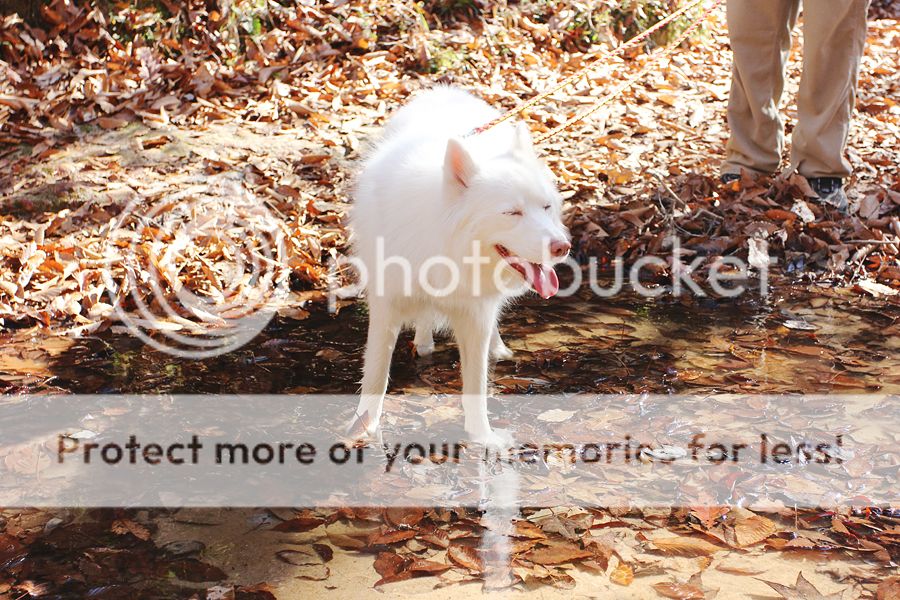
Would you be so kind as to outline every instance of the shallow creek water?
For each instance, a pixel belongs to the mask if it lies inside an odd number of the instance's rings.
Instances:
[[[504,394],[599,394],[899,394],[900,386],[900,313],[896,306],[840,290],[782,288],[765,299],[749,295],[736,300],[661,297],[653,300],[625,294],[606,300],[583,295],[544,302],[530,297],[507,310],[500,329],[515,358],[493,365],[491,412],[503,422],[534,420],[526,404],[503,403]],[[302,321],[277,319],[249,345],[227,355],[199,361],[181,360],[149,348],[125,333],[109,331],[94,337],[63,343],[29,330],[4,335],[0,357],[0,384],[7,394],[37,393],[292,394],[352,394],[357,391],[367,319],[364,303],[347,304],[335,315],[314,311]],[[331,565],[331,578],[321,581],[298,580],[291,566],[273,557],[287,545],[304,542],[303,536],[288,539],[271,535],[272,509],[196,509],[171,513],[155,513],[154,544],[197,542],[205,561],[220,566],[232,581],[247,584],[268,580],[279,592],[278,597],[344,597],[361,589],[375,595],[371,555],[339,552]],[[451,340],[440,336],[434,356],[416,357],[410,332],[403,332],[394,357],[391,392],[416,394],[453,393],[459,389],[458,355]],[[733,553],[724,560],[738,561],[732,569],[758,572],[767,580],[791,580],[800,570],[826,592],[837,589],[833,572],[871,568],[854,558],[799,552],[790,555],[757,552],[753,559]],[[639,598],[656,596],[646,585],[666,580],[650,573],[629,589],[613,585],[603,576],[578,574],[576,588],[594,597]],[[742,598],[744,584],[763,594],[769,589],[748,577],[710,570],[706,580],[723,588],[719,598]],[[471,586],[435,589],[433,580],[398,583],[394,593],[453,599],[470,596]],[[540,597],[567,597],[570,592],[545,590]],[[429,408],[411,405],[406,414],[421,415]],[[48,560],[62,552],[51,544]],[[350,405],[331,412],[350,415]],[[160,586],[162,597],[175,592]]]
[[[823,288],[812,294],[799,290],[774,291],[767,301],[749,296],[738,300],[643,298],[624,294],[611,299],[593,298],[586,294],[547,302],[529,298],[508,309],[500,329],[515,357],[495,364],[492,377],[494,393],[621,392],[686,393],[900,393],[900,308],[849,293]],[[358,388],[367,319],[364,303],[346,306],[335,315],[315,311],[303,321],[277,320],[250,344],[228,355],[197,361],[178,359],[152,349],[126,334],[109,333],[81,340],[62,351],[51,351],[44,371],[25,368],[0,361],[0,381],[4,366],[11,367],[9,382],[31,390],[48,387],[75,393],[355,393]],[[410,332],[402,333],[393,361],[391,390],[397,392],[450,392],[458,389],[458,355],[451,340],[439,336],[434,356],[415,357]],[[15,353],[14,347],[41,347],[40,337],[9,336],[6,353]]]

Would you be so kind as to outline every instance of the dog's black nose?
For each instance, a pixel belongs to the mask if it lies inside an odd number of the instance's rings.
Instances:
[[[551,242],[550,247],[550,252],[553,258],[560,258],[567,255],[571,248],[571,244],[567,241],[563,240],[559,240]]]

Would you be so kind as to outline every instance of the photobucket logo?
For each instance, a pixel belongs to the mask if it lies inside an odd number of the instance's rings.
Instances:
[[[200,359],[223,354],[241,347],[257,335],[275,315],[275,302],[287,293],[288,271],[286,265],[284,236],[275,219],[262,202],[248,192],[231,176],[221,175],[173,194],[165,194],[148,206],[146,201],[134,201],[108,225],[104,257],[108,265],[102,272],[117,317],[131,333],[153,348],[179,357]]]
[[[664,245],[667,250],[665,256],[650,255],[641,257],[627,267],[620,256],[612,260],[612,274],[609,268],[601,270],[599,258],[591,256],[584,264],[568,254],[565,258],[552,258],[545,249],[539,261],[530,262],[517,256],[508,256],[496,246],[474,242],[468,252],[451,255],[437,255],[413,260],[408,257],[387,253],[388,242],[383,238],[378,238],[374,247],[365,253],[342,258],[329,264],[329,310],[335,310],[338,300],[360,296],[364,292],[372,298],[426,296],[443,299],[454,294],[475,297],[490,295],[518,296],[531,289],[544,296],[570,297],[586,286],[597,296],[605,298],[616,296],[628,288],[640,296],[653,298],[668,294],[680,296],[686,293],[701,297],[713,294],[719,297],[733,298],[755,289],[762,297],[768,294],[769,265],[775,262],[768,254],[767,241],[761,238],[750,238],[747,260],[734,256],[698,256],[684,249],[679,238],[671,236]],[[545,239],[541,244],[546,250],[550,246]]]

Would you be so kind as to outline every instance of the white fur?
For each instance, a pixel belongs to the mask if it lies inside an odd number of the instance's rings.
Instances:
[[[440,87],[424,92],[392,116],[378,145],[365,162],[358,178],[351,221],[356,255],[370,274],[376,271],[379,238],[383,240],[384,258],[401,257],[412,265],[412,289],[404,290],[402,271],[397,265],[386,267],[383,290],[378,290],[371,276],[366,286],[370,313],[360,402],[357,412],[374,432],[380,420],[392,354],[400,328],[410,324],[416,327],[415,343],[420,355],[433,351],[432,331],[446,323],[452,329],[460,349],[466,433],[475,441],[497,445],[503,441],[488,423],[486,404],[489,353],[498,359],[512,356],[497,332],[498,313],[509,296],[492,280],[496,263],[503,262],[502,277],[507,287],[521,286],[522,276],[506,264],[493,248],[499,244],[528,261],[546,264],[560,261],[548,257],[548,241],[567,241],[569,236],[560,219],[561,200],[546,166],[536,157],[526,126],[504,123],[482,134],[463,138],[467,132],[499,115],[497,111],[472,95],[456,88]],[[444,256],[459,266],[460,284],[449,294],[438,298],[426,292],[418,279],[419,269],[430,257]],[[476,286],[472,265],[463,262],[477,239],[491,263],[483,266]],[[439,289],[448,283],[448,268],[430,268],[428,282]]]

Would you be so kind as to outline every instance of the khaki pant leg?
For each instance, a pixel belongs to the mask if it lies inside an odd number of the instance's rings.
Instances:
[[[858,72],[866,41],[868,0],[805,0],[803,5],[804,51],[803,73],[798,100],[798,123],[792,138],[792,166],[806,177],[846,177],[851,173],[851,167],[844,154],[852,112],[855,106]]]
[[[784,141],[783,125],[778,109],[784,86],[784,70],[791,47],[791,34],[799,9],[799,0],[727,0],[727,19],[733,55],[732,84],[729,101],[728,118],[731,136],[726,149],[726,159],[722,171],[726,173],[736,173],[744,169],[770,174],[779,168]]]

